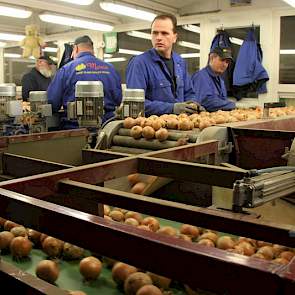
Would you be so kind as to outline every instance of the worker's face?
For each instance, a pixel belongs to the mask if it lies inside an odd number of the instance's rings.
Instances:
[[[37,61],[37,65],[36,66],[39,72],[44,76],[48,78],[52,76],[53,74],[51,66],[46,60],[41,59]]]
[[[222,59],[220,56],[216,55],[212,55],[214,56],[210,56],[210,66],[212,70],[215,74],[220,75],[224,73],[227,69],[231,60],[229,59]]]
[[[153,22],[151,30],[152,42],[153,47],[158,51],[158,53],[164,57],[169,58],[171,57],[172,48],[177,39],[177,33],[174,33],[173,28],[173,24],[171,20],[169,19],[163,19],[165,20],[158,19]]]

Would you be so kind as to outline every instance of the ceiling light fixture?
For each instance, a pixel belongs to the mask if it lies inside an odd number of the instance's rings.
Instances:
[[[294,55],[295,53],[295,49],[281,49],[280,52],[281,55]]]
[[[188,24],[187,25],[183,25],[182,28],[189,31],[200,34],[200,27],[196,25],[192,25]]]
[[[126,33],[129,37],[130,36],[144,39],[151,40],[151,34],[143,32],[137,31],[130,31]]]
[[[195,43],[184,41],[178,41],[177,45],[178,44],[180,46],[189,48],[196,49],[200,50],[200,45]]]
[[[113,27],[113,26],[101,23],[94,21],[90,21],[77,18],[74,18],[66,16],[59,15],[48,13],[44,13],[39,15],[39,16],[42,21],[57,24],[74,27],[84,28],[87,29],[99,31],[112,31]]]
[[[47,52],[56,53],[58,50],[58,48],[54,47],[45,47],[43,50],[42,48],[43,52]]]
[[[111,58],[113,55],[112,54],[104,53],[104,58]]]
[[[115,62],[122,62],[128,60],[126,58],[122,57],[119,57],[115,58],[107,58],[103,60],[106,62],[112,63]]]
[[[124,5],[120,4],[117,4],[109,1],[104,1],[99,3],[101,8],[106,11],[131,17],[139,19],[148,21],[152,21],[156,16],[156,14],[143,10]]]
[[[0,15],[5,16],[19,18],[27,18],[31,16],[32,15],[32,11],[9,6],[0,5]]]
[[[0,33],[0,40],[13,41],[20,41],[26,36],[24,35],[15,34],[5,33]]]
[[[89,5],[93,3],[95,1],[93,0],[57,0],[60,1],[70,3],[78,5]]]
[[[233,37],[228,38],[230,39],[231,43],[238,45],[242,46],[240,45],[242,45],[244,41],[241,39]]]
[[[11,53],[4,53],[4,57],[9,58],[20,58],[21,56],[21,54]]]
[[[143,53],[142,51],[132,50],[127,49],[123,49],[119,48],[119,53],[123,54],[134,55],[139,55]]]
[[[200,53],[184,53],[179,55],[183,58],[193,58],[200,57]]]
[[[295,7],[295,0],[282,0],[284,1],[288,4],[293,7]]]

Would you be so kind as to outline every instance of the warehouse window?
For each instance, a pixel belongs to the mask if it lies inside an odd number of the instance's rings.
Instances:
[[[226,29],[226,32],[229,34],[231,43],[232,43],[233,55],[234,60],[236,60],[237,56],[238,56],[239,50],[243,42],[252,26],[248,26],[250,27],[246,27],[234,28]],[[260,28],[259,26],[255,26],[254,28],[255,30],[255,34],[256,40],[259,44],[260,42]]]
[[[104,54],[104,60],[113,64],[116,69],[122,77],[122,83],[125,83],[125,72],[129,61],[132,57],[144,52],[152,47],[150,36],[150,29],[145,30],[141,30],[124,32],[118,33],[118,52],[114,54]],[[188,69],[189,73],[191,74],[198,70],[199,70],[200,42],[200,25],[183,25],[177,27],[178,37],[178,42],[174,45],[174,50],[179,54],[187,61]]]
[[[295,84],[295,41],[293,29],[295,25],[295,16],[282,16],[281,18],[280,49],[280,56],[279,79],[279,84]]]

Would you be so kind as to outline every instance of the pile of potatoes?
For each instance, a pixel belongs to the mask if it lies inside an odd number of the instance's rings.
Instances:
[[[249,256],[267,260],[271,260],[275,263],[284,264],[288,264],[289,262],[295,255],[295,250],[278,244],[273,244],[244,237],[237,237],[222,235],[215,231],[205,229],[195,226],[187,224],[183,224],[179,229],[169,226],[160,226],[160,222],[154,217],[143,217],[140,213],[117,208],[111,209],[109,206],[105,205],[105,218],[107,219],[124,223],[161,234],[166,235],[187,241],[210,247],[214,247],[231,252],[247,256]]]
[[[166,122],[162,119],[157,116],[153,115],[155,116],[150,116],[149,118],[139,117],[135,119],[134,119],[130,117],[126,118],[123,123],[124,128],[130,129],[130,135],[135,139],[145,138],[146,139],[157,139],[160,141],[165,141],[168,137],[168,130],[164,127],[166,126]]]
[[[160,222],[157,218],[150,216],[145,217],[140,213],[119,208],[112,208],[108,205],[104,205],[104,218],[113,221],[124,223],[146,231],[150,231],[200,245],[217,248],[242,255],[268,260],[274,263],[286,265],[295,255],[295,250],[281,245],[268,243],[244,237],[236,237],[224,235],[220,235],[218,232],[187,224],[183,224],[178,228],[170,226],[161,226]],[[40,248],[47,254],[48,258],[39,262],[36,268],[36,276],[51,283],[55,283],[58,278],[60,272],[59,267],[59,259],[79,260],[79,271],[84,281],[93,281],[98,279],[101,273],[103,266],[103,261],[93,256],[85,257],[85,253],[84,249],[78,247],[41,233],[24,227],[11,221],[0,218],[0,225],[3,231],[0,232],[0,250],[5,253],[11,251],[15,258],[20,259],[28,256],[33,246]],[[170,288],[173,281],[169,278],[145,271],[134,266],[108,259],[107,266],[112,266],[112,276],[119,288],[123,289],[125,294],[134,295],[143,295],[147,294],[152,295],[171,294]],[[13,240],[18,240],[14,244],[19,244],[19,238],[26,240],[24,250],[21,251],[12,249]],[[184,286],[188,294],[196,294],[188,286]],[[72,291],[68,293],[74,295],[86,294],[80,291]]]
[[[158,234],[165,235],[207,247],[215,247],[225,251],[231,252],[246,256],[272,261],[273,263],[287,265],[295,255],[295,250],[281,245],[264,242],[244,237],[235,237],[227,235],[222,235],[218,232],[187,224],[182,224],[179,229],[171,226],[161,226],[157,218],[149,216],[144,218],[140,213],[119,208],[112,208],[104,204],[105,217],[106,219],[123,223],[145,230],[154,232]],[[114,280],[119,286],[123,286],[126,294],[144,295],[145,294],[165,294],[165,290],[169,288],[172,280],[155,274],[138,272],[137,268],[121,262],[117,262],[113,261],[114,265],[112,271]],[[133,276],[137,277],[147,285],[155,285],[159,289],[155,289],[155,293],[138,293],[129,290],[130,281],[133,281]],[[191,287],[184,285],[187,294],[203,294],[193,290],[190,288]],[[139,283],[141,287],[143,286]]]
[[[135,119],[129,117],[125,119],[123,124],[124,128],[130,129],[131,136],[136,139],[142,138],[151,139],[155,138],[161,141],[166,140],[169,134],[167,129],[182,130],[186,131],[194,128],[198,128],[201,130],[212,125],[243,121],[262,119],[263,112],[262,108],[257,107],[256,109],[237,109],[230,111],[224,111],[220,110],[215,112],[203,112],[190,115],[183,113],[179,115],[171,114],[165,114],[160,116],[154,115],[147,118],[143,117],[139,117]],[[291,106],[290,107],[278,108],[270,108],[270,118],[273,118],[295,114],[295,107]]]
[[[86,280],[96,279],[100,273],[101,269],[101,262],[95,257],[85,257],[85,250],[79,247],[39,232],[35,230],[27,228],[12,221],[0,217],[0,226],[2,230],[0,233],[0,250],[1,254],[7,254],[11,253],[14,259],[18,262],[30,259],[32,247],[41,249],[46,254],[47,259],[42,260],[37,264],[35,272],[36,276],[50,283],[54,284],[58,278],[60,273],[59,266],[60,259],[67,260],[81,260],[80,265],[80,272],[83,278]],[[70,292],[69,294],[84,294],[83,292],[77,291],[81,293]]]

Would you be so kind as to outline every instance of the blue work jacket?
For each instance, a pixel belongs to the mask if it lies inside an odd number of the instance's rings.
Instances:
[[[145,93],[145,112],[147,116],[154,114],[159,115],[167,113],[173,113],[173,109],[174,103],[192,100],[196,100],[196,96],[191,86],[190,76],[187,71],[187,66],[185,61],[177,54],[173,52],[172,56],[174,64],[174,71],[176,79],[176,84],[175,95],[173,92],[172,87],[173,80],[164,62],[157,53],[155,49],[151,49],[137,56],[130,60],[126,72],[126,78],[127,88],[140,89],[144,89]]]
[[[267,92],[265,83],[269,80],[269,76],[264,68],[261,63],[262,61],[262,52],[260,47],[255,38],[255,33],[252,28],[248,33],[248,34],[239,51],[234,71],[233,80],[233,86],[243,86],[247,85],[251,91],[256,91],[259,93],[263,93]]]
[[[231,110],[235,108],[235,103],[228,100],[227,97],[227,93],[226,89],[225,84],[222,78],[214,73],[211,69],[209,65],[192,75],[192,84],[196,94],[197,100],[207,111],[211,112],[219,110]]]
[[[75,85],[77,81],[100,81],[103,83],[104,91],[104,109],[105,113],[103,118],[103,122],[112,117],[116,106],[120,105],[122,99],[121,78],[112,65],[96,58],[94,55],[89,52],[83,52],[78,55],[76,59],[66,64],[61,68],[59,69],[47,90],[48,101],[52,106],[53,112],[57,112],[62,106],[66,112],[67,106],[67,102],[75,101]],[[74,123],[72,127],[77,127]]]

